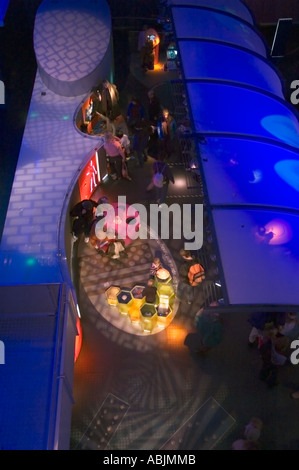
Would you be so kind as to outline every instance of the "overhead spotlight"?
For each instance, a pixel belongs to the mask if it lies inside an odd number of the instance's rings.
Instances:
[[[198,161],[196,157],[193,157],[190,162],[190,164],[189,164],[191,169],[198,169],[199,166]]]

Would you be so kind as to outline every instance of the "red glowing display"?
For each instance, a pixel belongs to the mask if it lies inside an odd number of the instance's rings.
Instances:
[[[100,172],[99,170],[98,155],[96,151],[91,158],[82,171],[78,179],[79,187],[80,194],[81,200],[90,199],[94,191],[100,182]]]

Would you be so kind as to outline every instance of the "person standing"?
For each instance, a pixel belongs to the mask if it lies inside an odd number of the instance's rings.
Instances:
[[[145,287],[143,291],[143,295],[145,298],[146,303],[155,304],[157,303],[157,289],[154,284],[154,279],[150,278],[147,282],[147,286]]]
[[[102,113],[110,119],[114,119],[118,113],[117,111],[117,107],[119,99],[119,94],[116,85],[112,84],[107,79],[103,80],[101,89],[99,90],[101,97],[101,103]]]
[[[72,230],[73,240],[76,241],[81,233],[84,233],[85,237],[85,242],[88,243],[89,239],[90,230],[94,220],[95,210],[98,204],[91,199],[85,199],[76,204],[70,211],[70,216],[74,218],[72,225]]]
[[[128,159],[130,158],[131,150],[131,142],[127,134],[124,134],[122,131],[118,130],[116,131],[116,135],[120,140],[121,145],[125,153],[126,157],[126,159]]]
[[[194,266],[198,266],[202,268],[198,270],[203,273],[199,276],[203,281],[204,277],[204,271],[197,258],[192,256],[189,250],[180,249],[180,254],[183,260],[183,263],[179,269],[179,283],[177,292],[177,296],[180,301],[186,293],[186,300],[189,305],[193,303],[195,295],[195,290],[196,286],[201,286],[202,282],[195,283],[194,280],[190,279],[190,268]]]
[[[255,416],[250,419],[249,423],[245,426],[244,434],[244,438],[253,441],[258,441],[260,438],[261,432],[263,427],[263,423],[261,419]]]
[[[144,73],[148,70],[154,70],[154,59],[155,61],[154,48],[153,42],[147,35],[147,39],[145,44],[142,48],[140,52],[141,62],[141,67]]]
[[[222,340],[223,330],[222,320],[218,313],[214,312],[204,312],[203,309],[200,309],[195,318],[195,326],[198,333],[199,342],[198,347],[196,352],[200,354],[204,354],[214,347],[220,344]]]
[[[96,90],[95,94],[95,98],[93,103],[93,112],[95,113],[104,114],[102,102],[102,96],[100,90]]]
[[[116,179],[122,179],[122,168],[125,163],[125,153],[121,144],[120,139],[116,137],[111,133],[107,132],[104,136],[104,148],[106,152],[111,168],[111,173],[116,175]]]
[[[278,372],[279,368],[287,362],[287,356],[282,353],[279,349],[279,347],[276,343],[278,333],[278,329],[275,327],[265,328],[263,340],[259,348],[259,350],[262,362],[262,366],[259,375],[260,380],[262,380],[266,382],[269,388],[274,386],[278,384]]]
[[[147,160],[147,147],[149,139],[149,127],[146,122],[142,120],[142,121],[136,123],[134,127],[133,133],[132,149],[135,157],[136,157],[140,167],[142,168]]]
[[[256,441],[245,439],[239,439],[235,441],[234,441],[232,445],[232,450],[260,450],[260,447],[258,442]]]
[[[87,122],[91,122],[93,116],[94,110],[94,102],[91,98],[89,101],[89,103],[85,111],[85,117],[84,121]]]
[[[172,116],[167,109],[163,109],[162,116],[158,121],[157,130],[160,141],[160,150],[162,158],[169,159],[174,151],[174,147],[177,127],[176,122]]]
[[[154,279],[156,274],[158,270],[162,268],[162,264],[160,258],[156,257],[155,257],[151,265],[150,272],[150,276],[153,280]]]
[[[151,125],[156,126],[157,126],[158,120],[161,114],[161,107],[159,99],[153,90],[148,91],[148,107],[147,105],[148,118]]]
[[[143,122],[145,117],[145,111],[143,106],[137,98],[133,96],[127,108],[126,114],[127,118],[127,122],[131,135],[134,135],[135,131],[135,126]]]

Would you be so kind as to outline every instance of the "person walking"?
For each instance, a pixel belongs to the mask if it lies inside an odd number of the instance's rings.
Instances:
[[[116,137],[111,133],[107,132],[104,136],[104,145],[103,145],[107,155],[111,169],[111,174],[116,176],[111,178],[118,179],[122,179],[122,168],[125,163],[125,153],[121,144],[120,139]]]
[[[148,190],[155,189],[156,200],[157,204],[161,205],[161,204],[165,203],[168,191],[169,184],[171,181],[174,185],[175,182],[172,171],[166,163],[162,159],[158,159],[160,160],[154,162],[152,168],[152,174],[153,172],[152,180],[147,189]]]

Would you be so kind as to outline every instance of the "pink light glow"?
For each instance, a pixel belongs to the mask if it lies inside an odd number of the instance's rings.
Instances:
[[[290,226],[287,222],[282,219],[274,219],[270,221],[264,226],[259,228],[256,234],[257,238],[261,241],[267,242],[270,245],[280,245],[288,243],[292,238],[293,234]]]

